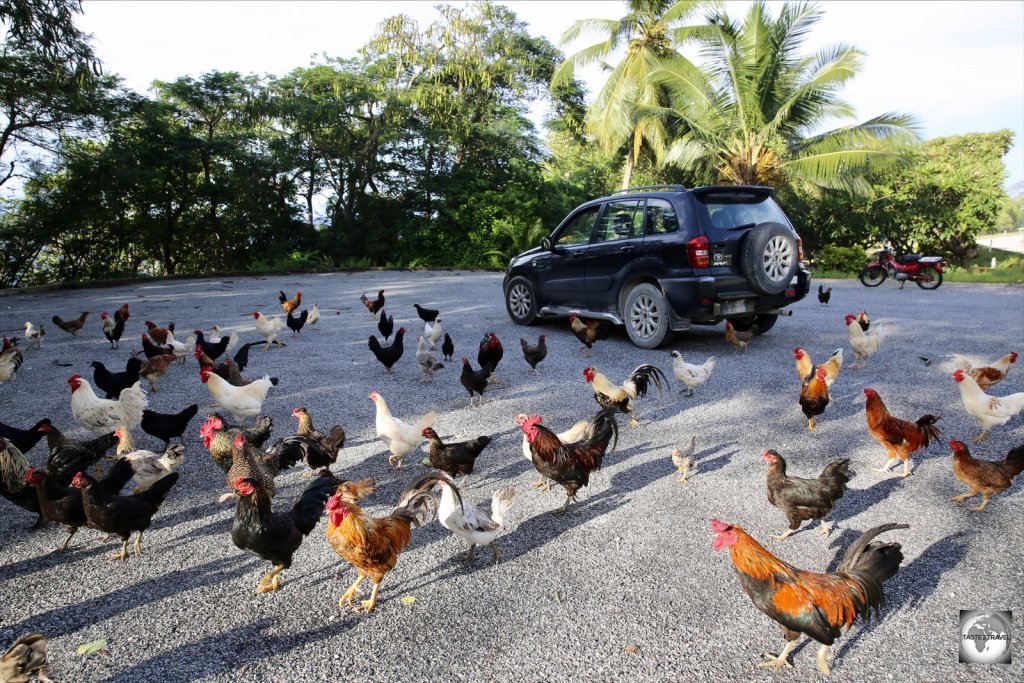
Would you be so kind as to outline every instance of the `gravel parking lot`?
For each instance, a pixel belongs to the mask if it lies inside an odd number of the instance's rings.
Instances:
[[[414,419],[430,408],[440,413],[435,428],[444,441],[493,435],[463,495],[479,502],[503,485],[519,490],[496,568],[485,548],[470,567],[455,560],[467,547],[436,522],[414,531],[412,543],[383,583],[378,607],[368,616],[339,610],[337,602],[356,574],[327,544],[323,520],[305,541],[277,593],[253,593],[270,564],[235,548],[230,539],[233,505],[216,503],[226,481],[197,437],[210,401],[194,360],[172,369],[149,398],[152,409],[170,413],[198,401],[181,478],[146,534],[141,557],[114,564],[108,558],[120,545],[84,528],[66,554],[50,552],[66,535],[56,524],[29,532],[34,516],[0,499],[0,645],[33,630],[48,635],[55,681],[326,680],[379,681],[602,680],[818,680],[814,645],[801,645],[791,658],[796,668],[775,674],[754,667],[766,649],[777,653],[784,643],[779,630],[743,593],[726,554],[712,551],[711,516],[741,525],[778,557],[804,569],[823,572],[863,529],[887,522],[908,522],[912,528],[885,534],[903,545],[905,564],[887,586],[882,622],[856,626],[836,643],[833,681],[1019,681],[1024,679],[1024,650],[1018,635],[1012,665],[964,665],[957,662],[959,609],[1010,609],[1024,615],[1023,476],[980,515],[949,502],[966,488],[952,477],[949,438],[967,441],[981,430],[962,407],[947,355],[956,352],[987,361],[1024,347],[1024,291],[1021,287],[947,284],[935,291],[834,281],[830,307],[820,306],[813,293],[740,356],[723,340],[722,327],[693,329],[657,352],[635,349],[620,330],[584,360],[565,319],[520,329],[507,320],[498,273],[368,273],[166,281],[99,289],[60,290],[0,297],[0,328],[17,335],[26,320],[47,325],[41,350],[28,350],[17,380],[0,385],[0,421],[23,428],[46,416],[73,438],[90,437],[72,420],[67,379],[75,371],[90,379],[92,359],[120,371],[149,319],[185,331],[217,325],[255,342],[252,310],[280,315],[276,293],[303,290],[303,304],[321,304],[320,331],[306,330],[284,348],[253,352],[247,374],[280,376],[264,407],[280,437],[295,430],[291,408],[304,404],[321,430],[341,422],[349,436],[335,471],[346,478],[376,478],[379,487],[367,506],[374,515],[389,513],[405,483],[424,470],[416,453],[399,472],[388,470],[384,445],[375,436],[372,390],[380,391],[397,417]],[[565,500],[560,486],[545,494],[530,487],[537,474],[521,454],[516,413],[542,414],[546,425],[560,431],[597,410],[581,370],[590,363],[618,383],[639,363],[654,362],[671,377],[671,348],[696,363],[715,353],[720,360],[709,382],[688,399],[673,378],[671,392],[639,401],[640,428],[621,418],[620,443],[564,518],[546,514]],[[831,517],[838,525],[827,540],[807,531],[776,542],[787,521],[765,498],[765,465],[759,453],[773,447],[789,460],[790,475],[815,476],[836,457],[850,457],[857,474]],[[852,361],[843,315],[863,308],[888,337],[864,370],[844,368],[816,432],[806,432],[791,350],[800,345],[821,361],[839,346]],[[943,441],[917,460],[913,477],[879,475],[883,451],[865,429],[863,387],[874,386],[894,414],[912,420],[925,413],[942,414]],[[438,307],[456,345],[455,362],[421,385],[414,357],[416,335],[423,329],[412,304]],[[472,410],[458,378],[460,355],[476,361],[477,343],[487,331],[496,331],[506,350],[497,374],[506,386],[487,392],[482,408]],[[367,350],[366,339],[378,331],[358,296],[386,289],[386,310],[407,328],[406,353],[390,377]],[[971,452],[992,460],[1024,441],[1024,418],[1018,416]],[[120,351],[111,351],[101,332],[99,311],[112,312],[126,300],[133,310]],[[549,354],[539,378],[528,374],[517,339],[548,333]],[[679,483],[668,453],[697,435],[697,469],[686,485]],[[276,509],[288,507],[309,480],[300,466],[279,476]],[[71,317],[91,310],[86,329],[75,340],[49,323],[52,314]],[[1016,366],[992,394],[1024,391],[1024,370]],[[77,646],[100,638],[109,641],[105,653],[76,655]],[[136,429],[136,446],[157,449],[161,442]],[[33,465],[45,462],[44,442],[27,454]]]

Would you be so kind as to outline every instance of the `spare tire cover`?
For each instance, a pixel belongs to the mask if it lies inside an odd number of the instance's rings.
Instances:
[[[752,228],[746,237],[742,250],[741,259],[744,274],[755,291],[765,294],[779,294],[788,287],[799,266],[796,236],[787,226],[776,222],[764,222]]]

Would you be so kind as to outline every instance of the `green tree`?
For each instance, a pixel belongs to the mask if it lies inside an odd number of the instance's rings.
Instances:
[[[634,168],[646,145],[657,151],[667,147],[670,141],[660,117],[638,115],[639,108],[658,108],[664,106],[665,91],[650,75],[659,68],[672,68],[682,71],[689,71],[694,66],[678,51],[686,42],[701,35],[707,27],[682,25],[703,5],[718,5],[690,0],[627,0],[628,13],[619,19],[584,19],[576,21],[562,36],[562,45],[567,46],[586,34],[596,34],[601,40],[567,57],[552,76],[551,85],[553,90],[563,87],[573,78],[577,69],[597,63],[609,69],[608,79],[589,109],[586,122],[588,131],[607,152],[626,151],[621,187],[629,187]],[[606,60],[623,51],[623,56],[615,66],[606,66]]]

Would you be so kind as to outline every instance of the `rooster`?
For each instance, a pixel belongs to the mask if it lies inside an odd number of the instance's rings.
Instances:
[[[468,563],[474,560],[476,547],[486,545],[491,547],[493,555],[493,564],[497,565],[500,558],[500,552],[495,540],[498,533],[504,526],[509,509],[516,499],[517,493],[514,487],[499,489],[493,493],[489,512],[463,500],[457,487],[446,479],[440,483],[441,497],[437,512],[440,523],[447,529],[466,541],[470,546],[465,556],[461,557],[462,562]]]
[[[555,435],[561,443],[575,443],[583,439],[590,425],[590,420],[580,420],[573,427]],[[522,439],[522,452],[526,460],[533,462],[533,458],[530,443],[524,431]],[[546,477],[541,475],[538,480],[531,486],[546,491],[550,491],[550,484]],[[517,425],[523,426],[528,417],[526,414],[518,414],[515,419]]]
[[[1000,461],[987,461],[974,458],[962,442],[953,439],[949,445],[953,453],[953,470],[955,477],[969,487],[968,492],[951,498],[956,503],[977,495],[982,495],[983,499],[980,505],[968,508],[973,511],[982,512],[990,502],[991,497],[1008,489],[1017,475],[1024,471],[1024,446],[1019,446],[1013,449]]]
[[[940,430],[934,425],[941,417],[936,415],[926,414],[913,423],[895,417],[890,414],[878,393],[873,388],[865,388],[867,425],[870,433],[885,448],[887,459],[878,472],[888,472],[898,459],[904,461],[903,477],[910,476],[912,469],[911,454],[920,449],[926,449],[932,441],[940,437]]]
[[[704,385],[709,378],[715,366],[717,356],[711,356],[701,365],[690,364],[685,362],[679,351],[672,351],[670,355],[673,360],[673,372],[677,380],[685,384],[687,391],[687,396],[693,396],[694,390]],[[681,388],[680,393],[684,393]]]
[[[868,333],[870,326],[870,321],[867,314],[864,310],[860,310],[856,317],[858,323],[863,332]]]
[[[540,374],[536,366],[545,359],[547,354],[546,338],[546,334],[541,334],[536,345],[530,345],[524,338],[520,338],[521,346],[524,358],[530,366],[532,373]]]
[[[2,337],[2,350],[0,350],[0,382],[2,382],[14,379],[18,370],[23,362],[23,357],[21,353],[13,343],[5,336]]]
[[[301,303],[302,295],[302,291],[297,291],[293,299],[289,300],[283,291],[279,291],[279,300],[281,308],[286,314],[290,314],[294,311],[297,310]]]
[[[755,322],[748,330],[741,332],[735,329],[731,321],[726,320],[725,325],[725,338],[730,344],[734,346],[734,355],[742,348],[746,354],[750,342],[758,332],[759,328]]]
[[[384,289],[379,290],[377,298],[372,301],[367,298],[365,292],[361,295],[360,300],[366,308],[371,314],[373,320],[377,320],[377,314],[385,305]]]
[[[312,532],[323,513],[325,506],[339,480],[326,470],[302,492],[290,511],[285,513],[273,511],[271,498],[256,479],[240,478],[233,483],[238,499],[231,535],[232,541],[239,549],[249,551],[274,564],[272,570],[261,578],[256,587],[256,592],[278,591],[282,583],[281,573],[291,566],[294,554],[306,536]]]
[[[825,289],[823,285],[819,283],[818,292],[818,300],[821,305],[829,305],[830,298],[832,289],[831,287]]]
[[[168,342],[168,338],[173,335],[174,329],[174,322],[170,323],[167,328],[161,328],[154,323],[148,320],[144,322],[147,328],[147,333],[154,342],[159,345],[166,345]]]
[[[257,448],[261,447],[270,437],[273,426],[271,418],[265,417],[258,421],[255,427],[248,429],[241,426],[228,424],[224,418],[218,413],[211,413],[199,430],[204,447],[208,449],[215,464],[225,473],[229,472],[233,464],[234,455],[232,445],[235,436],[240,433],[245,437],[246,443]]]
[[[201,380],[217,403],[242,423],[248,417],[258,418],[268,391],[273,385],[270,377],[266,374],[260,379],[241,387],[234,386],[219,376],[213,373],[209,367],[201,367],[200,372]]]
[[[308,325],[315,330],[318,330],[318,324],[321,318],[319,308],[317,303],[314,303],[307,320]]]
[[[588,426],[587,436],[578,442],[565,444],[556,435],[541,424],[542,416],[531,416],[519,423],[530,445],[532,463],[541,475],[566,488],[567,497],[563,506],[552,514],[563,515],[579,489],[588,485],[590,473],[601,468],[604,455],[614,449],[618,435],[618,427],[614,418],[615,408],[605,408],[596,414]]]
[[[762,452],[762,457],[769,465],[767,475],[767,492],[769,502],[784,512],[789,522],[789,530],[774,537],[779,540],[784,540],[797,531],[803,521],[822,520],[817,534],[827,537],[834,524],[824,522],[824,518],[832,511],[836,501],[845,494],[848,482],[855,474],[849,467],[849,459],[838,459],[828,464],[817,478],[809,479],[787,476],[787,463],[777,451],[770,449]]]
[[[83,427],[94,434],[101,435],[113,432],[119,424],[130,429],[140,424],[143,410],[147,408],[148,400],[138,380],[129,388],[122,390],[117,400],[101,399],[97,397],[88,381],[75,373],[67,381],[71,389],[71,409],[74,419]]]
[[[388,461],[392,468],[400,470],[404,458],[422,443],[424,439],[422,432],[426,427],[432,427],[437,418],[437,413],[433,411],[428,412],[415,423],[411,425],[392,416],[385,400],[377,391],[373,391],[368,397],[376,404],[376,413],[375,424],[377,436],[383,441],[391,452]]]
[[[254,311],[252,314],[255,320],[256,333],[263,337],[266,341],[263,351],[266,352],[273,343],[282,348],[285,345],[277,339],[277,335],[282,331],[284,324],[279,318],[268,318],[258,311]]]
[[[389,339],[393,332],[394,328],[394,321],[393,316],[389,316],[383,308],[378,315],[380,315],[377,326],[382,338],[385,340]]]
[[[26,322],[24,325],[24,336],[27,342],[27,349],[34,346],[38,349],[41,349],[41,345],[42,339],[45,335],[45,331],[42,325],[37,328],[30,322]]]
[[[953,374],[953,378],[958,383],[961,399],[967,413],[971,415],[980,421],[983,429],[982,433],[973,439],[974,443],[980,443],[987,439],[989,430],[993,427],[1004,425],[1024,410],[1024,392],[1019,392],[1001,397],[990,396],[983,391],[974,378],[958,369]]]
[[[695,465],[695,459],[694,457],[696,436],[692,436],[690,443],[682,450],[674,448],[671,452],[671,459],[680,477],[678,483],[687,483],[689,474]]]
[[[808,353],[800,347],[796,347],[793,351],[797,375],[802,382],[807,382],[817,369]],[[825,370],[825,380],[826,386],[829,390],[841,371],[844,359],[842,348],[837,348],[822,366]],[[829,399],[833,399],[830,392]]]
[[[37,679],[45,683],[53,683],[48,676],[49,668],[47,661],[47,638],[39,633],[31,633],[17,639],[5,653],[0,658],[0,681],[7,683],[25,683]]]
[[[404,351],[404,341],[405,327],[400,327],[395,336],[395,338],[389,346],[384,347],[376,337],[371,334],[368,338],[368,347],[377,359],[386,369],[388,373],[393,373],[393,367],[403,355]]]
[[[460,484],[465,484],[473,470],[475,462],[484,448],[492,442],[491,437],[484,435],[470,441],[445,444],[431,427],[422,429],[422,434],[427,440],[429,444],[429,456],[427,461],[431,467],[445,472],[454,477],[461,474],[465,477]]]
[[[807,430],[814,431],[816,418],[822,414],[830,401],[827,385],[825,379],[825,371],[824,367],[818,367],[815,372],[802,386],[799,400],[799,404],[808,421]]]
[[[876,330],[875,334],[869,335],[866,333],[860,324],[852,324],[858,320],[854,316],[849,314],[845,316],[845,322],[848,328],[850,344],[854,352],[854,361],[851,365],[850,368],[864,367],[869,357],[875,353],[879,349],[882,339],[880,332]],[[858,359],[864,359],[858,364]]]
[[[65,321],[60,316],[54,315],[51,320],[57,327],[70,334],[76,339],[77,332],[84,327],[86,319],[90,311],[85,311],[76,319]]]
[[[965,358],[958,354],[953,354],[956,362],[956,369],[960,369],[970,375],[983,391],[996,384],[1006,377],[1012,364],[1016,362],[1018,356],[1017,352],[1010,352],[988,366],[975,367]]]
[[[119,323],[123,324],[126,323],[130,316],[130,311],[129,306],[126,302],[114,312],[114,317],[115,323]]]
[[[503,347],[500,341],[494,332],[489,332],[484,336],[479,345],[477,362],[481,367],[490,366],[491,372],[487,382],[494,384],[500,384],[494,373],[503,356]]]
[[[425,382],[430,380],[436,370],[445,368],[444,364],[440,363],[435,356],[426,349],[426,343],[423,337],[419,336],[417,342],[416,361],[421,371],[421,376],[420,381]]]
[[[104,335],[110,343],[111,349],[115,349],[119,348],[119,341],[124,332],[125,323],[124,319],[115,320],[109,316],[106,312],[101,312],[102,328]]]
[[[418,304],[412,305],[416,309],[418,317],[426,323],[434,322],[439,314],[439,310],[425,308]]]
[[[339,609],[349,605],[356,611],[370,612],[375,607],[381,583],[385,575],[395,567],[400,554],[410,542],[412,525],[419,526],[433,518],[433,497],[430,492],[433,487],[441,482],[453,483],[448,475],[440,472],[430,472],[416,478],[404,490],[397,506],[390,515],[378,518],[369,518],[356,502],[372,492],[373,482],[345,482],[338,487],[335,494],[328,500],[326,508],[328,513],[327,539],[334,551],[357,570],[358,578],[339,600]],[[360,584],[368,577],[374,586],[370,598],[353,607],[353,602],[358,593]]]
[[[584,322],[578,317],[576,313],[570,313],[569,319],[572,330],[577,339],[581,342],[580,349],[586,349],[584,356],[591,357],[593,345],[598,341],[608,339],[611,331],[611,324],[605,321],[596,320]]]
[[[642,364],[635,369],[621,386],[614,385],[594,367],[584,368],[583,376],[593,389],[595,399],[602,408],[613,408],[631,417],[631,427],[637,427],[639,423],[635,415],[634,406],[635,400],[646,396],[650,383],[653,383],[661,396],[663,384],[668,385],[668,380],[662,370],[650,364]]]
[[[438,340],[445,334],[443,328],[443,322],[441,318],[435,318],[433,321],[424,323],[424,331],[423,335],[430,344],[431,350],[435,349]]]
[[[833,642],[859,617],[869,621],[872,609],[877,615],[884,603],[883,583],[895,575],[903,559],[900,543],[871,542],[879,535],[892,530],[910,528],[905,524],[884,524],[865,531],[846,550],[834,573],[822,574],[799,569],[774,557],[740,527],[712,519],[711,528],[715,535],[714,550],[728,548],[733,565],[741,585],[756,607],[781,625],[787,644],[781,653],[758,665],[778,669],[789,665],[787,657],[797,644],[800,634],[804,634],[821,644],[816,659],[819,670],[826,676],[830,674],[828,663]]]

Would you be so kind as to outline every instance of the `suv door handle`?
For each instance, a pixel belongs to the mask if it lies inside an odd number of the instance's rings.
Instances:
[[[625,245],[620,248],[620,252],[624,253],[628,253],[633,251],[636,247],[633,245]]]

